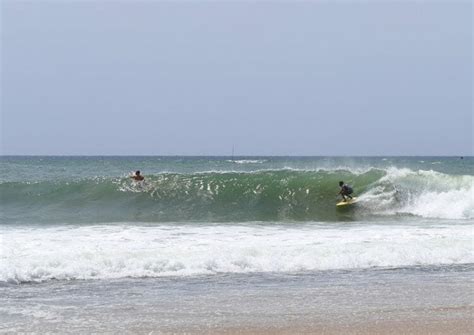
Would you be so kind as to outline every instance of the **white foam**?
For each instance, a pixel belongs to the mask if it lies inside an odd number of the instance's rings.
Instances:
[[[459,176],[448,175],[439,172],[422,170],[416,171],[404,168],[400,169],[390,168],[385,176],[378,181],[364,194],[359,197],[362,205],[372,212],[391,215],[396,214],[409,214],[427,218],[450,219],[474,219],[474,176],[465,175]]]
[[[230,161],[239,164],[261,164],[267,161],[265,160],[257,160],[243,159],[245,160],[240,160]]]
[[[474,259],[472,241],[474,236],[472,227],[464,224],[431,226],[427,227],[419,226],[356,225],[343,228],[310,224],[293,228],[278,226],[187,226],[165,225],[156,227],[134,226],[53,227],[37,229],[11,228],[1,230],[0,269],[0,282],[19,282],[78,279],[95,279],[137,277],[183,276],[220,273],[273,272],[287,272],[338,269],[364,268],[382,266],[394,267],[416,265],[473,263]]]
[[[400,211],[428,218],[462,219],[470,219],[474,218],[474,195],[472,187],[470,190],[454,190],[447,192],[424,192],[411,203],[403,207]]]

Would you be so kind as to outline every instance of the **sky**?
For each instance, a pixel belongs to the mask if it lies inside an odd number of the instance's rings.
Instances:
[[[473,155],[473,64],[472,1],[173,1],[25,1],[1,0],[1,154],[6,155],[230,155],[234,145],[236,155]]]

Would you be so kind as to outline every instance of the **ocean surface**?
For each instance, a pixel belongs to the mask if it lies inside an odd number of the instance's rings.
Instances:
[[[276,302],[293,307],[296,297],[303,297],[319,285],[330,297],[334,290],[328,283],[344,283],[347,277],[358,278],[350,288],[356,292],[358,283],[382,280],[397,285],[408,277],[403,287],[422,289],[422,282],[436,283],[447,278],[468,295],[438,296],[446,304],[472,306],[472,276],[474,268],[474,159],[470,157],[323,157],[16,157],[2,156],[0,160],[0,295],[5,300],[0,309],[0,317],[5,331],[65,331],[57,326],[69,319],[71,329],[80,332],[97,330],[76,309],[86,304],[80,297],[96,308],[101,303],[114,307],[102,316],[118,313],[123,324],[108,330],[119,331],[130,328],[132,315],[116,308],[124,303],[113,294],[103,294],[105,286],[123,293],[124,288],[138,288],[149,311],[158,308],[183,313],[193,302],[177,307],[151,298],[162,292],[168,301],[201,295],[194,303],[215,316],[211,305],[223,294],[222,304],[233,305],[231,293],[238,287],[243,294],[251,292],[271,300],[270,292],[280,289],[287,294],[264,308],[280,308]],[[177,319],[169,315],[158,324],[166,330],[186,329],[202,331],[209,325],[188,311],[193,318],[179,318],[190,322],[173,327]],[[339,180],[351,185],[359,201],[350,207],[336,208]],[[134,182],[128,175],[138,169],[145,177],[145,182]],[[411,301],[399,296],[403,304],[414,306],[424,299]],[[331,313],[330,302],[326,298],[326,308],[320,312]],[[213,289],[215,294],[202,296]],[[363,309],[368,303],[357,305]]]

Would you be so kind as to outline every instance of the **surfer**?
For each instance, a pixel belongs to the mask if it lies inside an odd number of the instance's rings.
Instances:
[[[339,185],[341,189],[338,195],[341,195],[343,199],[344,202],[347,201],[346,196],[352,199],[352,197],[353,196],[349,195],[353,193],[353,189],[348,185],[343,183],[345,182],[341,181],[340,180]]]
[[[134,179],[136,181],[143,181],[144,179],[144,178],[141,174],[139,170],[138,169],[135,173],[130,176],[130,178]]]

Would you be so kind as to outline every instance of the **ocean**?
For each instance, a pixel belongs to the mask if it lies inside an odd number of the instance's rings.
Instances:
[[[474,298],[472,276],[474,269],[474,158],[470,157],[116,157],[38,157],[2,156],[0,182],[0,300],[0,332],[134,332],[251,332],[319,329],[328,332],[348,331],[358,324],[360,329],[387,322],[433,319],[442,322],[472,319]],[[339,180],[351,185],[359,201],[353,205],[336,209]],[[146,179],[136,183],[128,175],[139,169]]]

